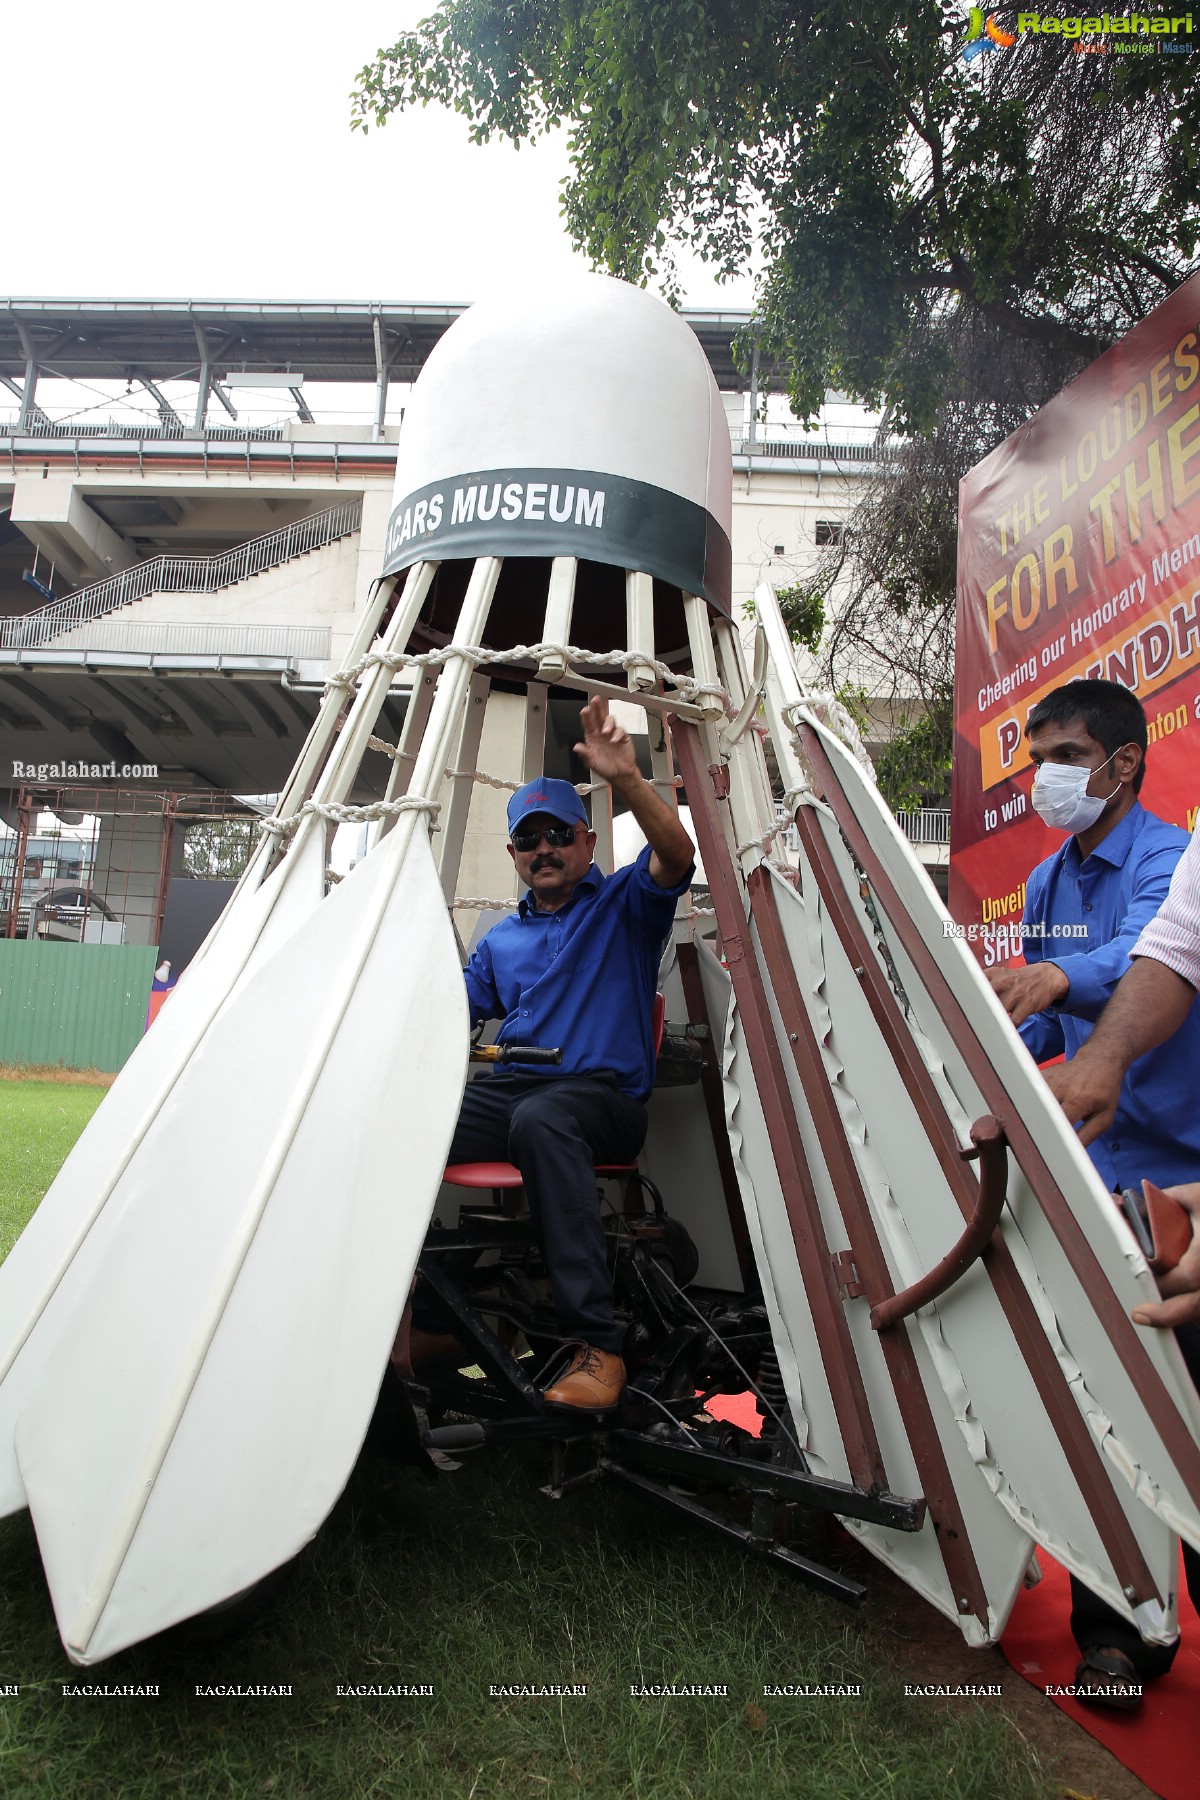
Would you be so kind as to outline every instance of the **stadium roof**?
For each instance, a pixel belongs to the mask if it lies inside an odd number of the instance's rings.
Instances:
[[[14,298],[0,301],[0,377],[21,381],[34,363],[38,375],[68,379],[199,379],[205,361],[211,377],[222,381],[230,372],[298,372],[310,382],[378,382],[385,371],[390,383],[412,382],[443,332],[466,308],[465,304],[418,305],[384,302]],[[700,340],[720,388],[737,392],[748,384],[735,366],[730,345],[752,316],[746,311],[685,310],[682,315]]]

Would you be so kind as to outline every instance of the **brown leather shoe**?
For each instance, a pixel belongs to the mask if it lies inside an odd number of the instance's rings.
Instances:
[[[567,1370],[545,1394],[545,1402],[549,1405],[592,1411],[604,1411],[617,1407],[626,1381],[626,1371],[621,1356],[583,1343],[575,1347],[573,1358]]]

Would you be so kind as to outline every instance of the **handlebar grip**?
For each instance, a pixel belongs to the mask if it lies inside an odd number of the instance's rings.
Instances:
[[[528,1045],[505,1044],[501,1046],[501,1062],[519,1062],[532,1064],[559,1065],[562,1060],[562,1049]]]
[[[482,1446],[486,1440],[484,1428],[480,1423],[465,1423],[436,1427],[423,1432],[421,1442],[425,1448],[447,1451],[456,1450],[468,1450]]]

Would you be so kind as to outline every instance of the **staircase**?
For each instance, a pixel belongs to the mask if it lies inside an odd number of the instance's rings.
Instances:
[[[74,592],[31,612],[0,619],[0,649],[33,649],[157,592],[212,593],[346,537],[361,528],[362,498],[310,516],[246,542],[229,551],[212,555],[163,553]]]

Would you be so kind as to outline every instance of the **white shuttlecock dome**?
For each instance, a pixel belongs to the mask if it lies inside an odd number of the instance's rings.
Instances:
[[[485,556],[569,556],[653,575],[728,612],[730,602],[732,477],[730,439],[718,388],[697,338],[680,316],[647,292],[606,276],[578,275],[547,292],[520,291],[478,303],[453,324],[432,352],[414,388],[400,437],[394,500],[385,552],[385,574],[397,573],[415,562]]]

